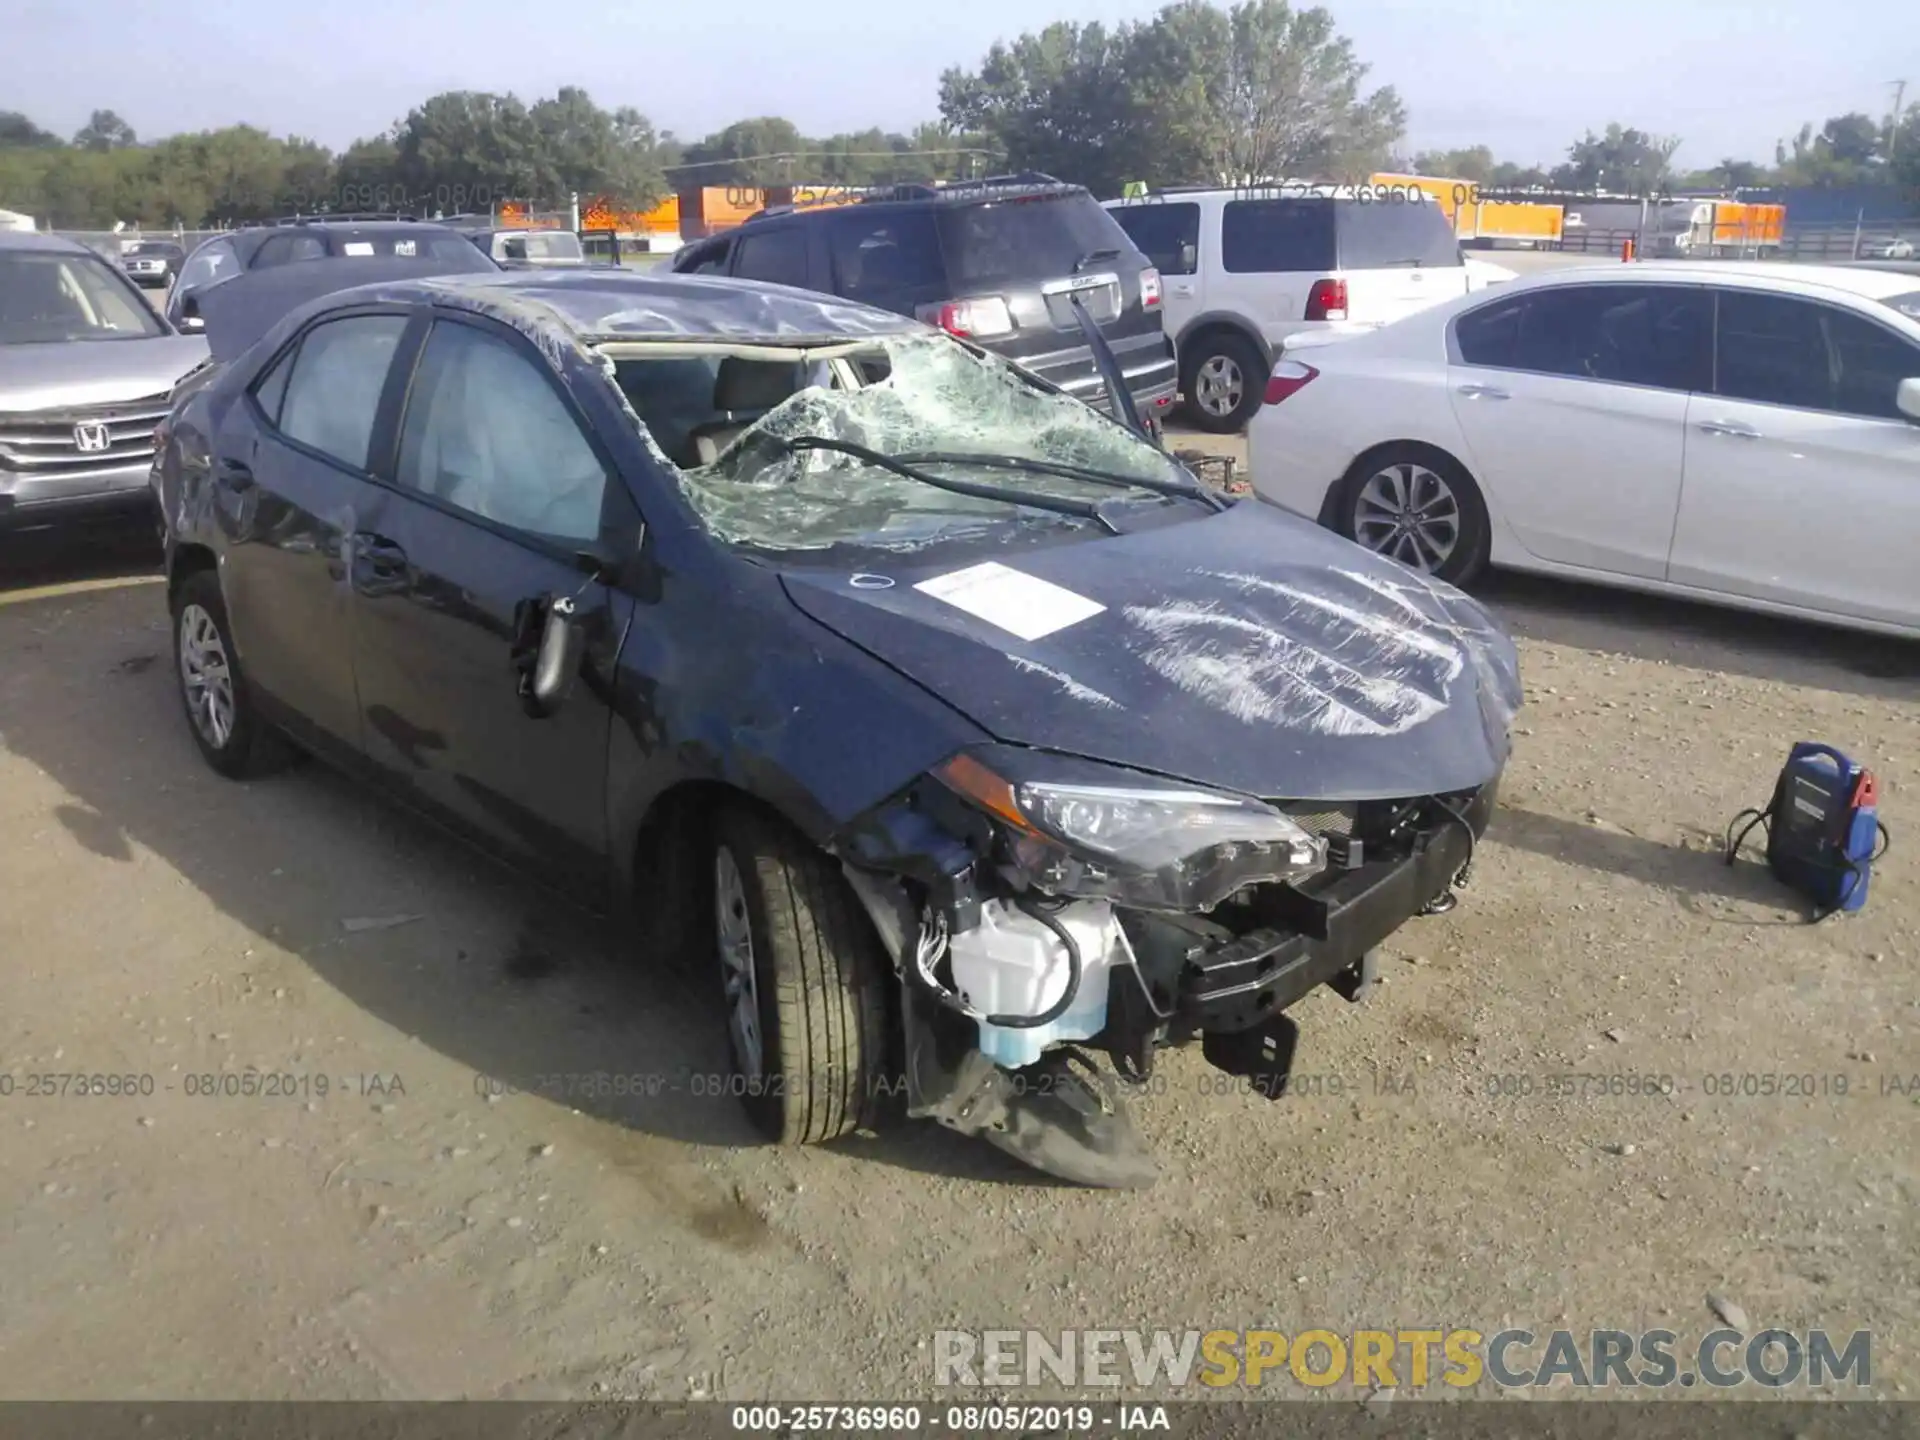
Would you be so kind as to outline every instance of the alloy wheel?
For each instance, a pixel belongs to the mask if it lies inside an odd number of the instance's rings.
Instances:
[[[743,877],[731,849],[723,844],[715,853],[716,929],[729,1031],[738,1065],[750,1080],[764,1075],[764,1059],[753,934]]]
[[[1215,354],[1202,363],[1196,371],[1194,402],[1208,415],[1223,419],[1233,414],[1242,402],[1245,392],[1245,378],[1241,368],[1231,356]]]
[[[219,629],[211,614],[199,604],[188,604],[181,612],[178,624],[178,647],[180,672],[190,717],[202,738],[215,750],[224,749],[233,732],[235,717],[234,695],[230,663]]]
[[[1402,462],[1375,472],[1361,487],[1354,508],[1354,538],[1366,547],[1417,570],[1436,574],[1453,554],[1462,534],[1460,502],[1445,477],[1418,463]]]

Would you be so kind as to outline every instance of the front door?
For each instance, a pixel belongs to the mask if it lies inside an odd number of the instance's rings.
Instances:
[[[632,610],[629,598],[591,578],[575,555],[596,544],[633,547],[637,524],[629,500],[542,356],[515,332],[480,320],[439,318],[424,342],[400,430],[394,489],[356,547],[354,648],[367,753],[422,803],[509,860],[591,900],[600,897],[608,845],[606,777],[615,666]],[[553,597],[574,597],[589,637],[584,666],[565,702],[537,719],[523,702],[513,659],[523,614]]]
[[[1902,415],[1893,401],[1900,380],[1920,376],[1920,346],[1857,311],[1799,297],[1728,288],[1719,292],[1714,392],[1695,396],[1689,411],[1683,493],[1669,578],[1678,584],[1885,623],[1920,626],[1920,567],[1914,560],[1913,539],[1920,534],[1920,427]]]
[[[1520,544],[1535,557],[1606,574],[1664,579],[1681,488],[1689,392],[1707,384],[1712,309],[1704,289],[1689,285],[1604,283],[1556,286],[1500,298],[1465,313],[1456,322],[1448,394],[1467,443],[1467,467],[1483,480]]]
[[[380,403],[388,372],[408,322],[404,313],[350,315],[314,326],[227,410],[214,441],[211,480],[227,536],[221,580],[233,636],[251,684],[305,738],[357,750],[360,720],[352,669],[346,555],[348,537],[384,493],[368,476]]]

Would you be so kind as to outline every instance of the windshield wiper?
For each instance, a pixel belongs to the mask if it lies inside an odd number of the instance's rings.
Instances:
[[[1141,489],[1168,496],[1201,499],[1217,510],[1229,508],[1225,500],[1203,486],[1175,481],[1130,476],[1058,462],[1015,456],[935,451],[910,453],[897,458],[907,464],[951,463],[1050,474],[1118,487]]]
[[[1000,486],[971,483],[933,474],[864,446],[827,437],[805,436],[782,438],[763,434],[760,438],[777,447],[790,451],[823,450],[846,454],[864,462],[936,488],[971,497],[999,501],[1093,520],[1111,533],[1120,534],[1119,527],[1100,509],[1100,502],[1082,501]]]
[[[1071,273],[1078,275],[1090,264],[1115,260],[1120,257],[1121,251],[1116,248],[1106,248],[1085,253],[1076,260]]]

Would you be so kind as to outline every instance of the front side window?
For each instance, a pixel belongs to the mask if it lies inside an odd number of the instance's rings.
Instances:
[[[727,272],[732,242],[726,240],[694,252],[679,273],[698,274],[723,274]]]
[[[280,407],[278,429],[288,438],[319,451],[355,471],[365,472],[379,403],[392,359],[408,321],[402,315],[352,316],[322,323],[308,332],[298,346]]]
[[[743,236],[738,240],[739,252],[735,272],[736,277],[803,288],[808,285],[808,236],[797,224],[783,227]]]
[[[467,324],[440,320],[431,331],[414,380],[403,425],[396,481],[473,515],[513,529],[566,541],[586,542],[599,536],[606,479],[605,468],[552,382],[534,360],[507,341]]]
[[[61,251],[0,250],[0,345],[148,338],[167,333],[147,305],[128,288],[128,282],[96,255]]]
[[[1163,275],[1185,275],[1194,273],[1197,265],[1200,224],[1200,206],[1191,202],[1125,204],[1109,211],[1135,245]]]
[[[1754,291],[1723,290],[1718,303],[1716,393],[1729,398],[1874,418],[1903,419],[1894,399],[1900,380],[1920,375],[1920,348],[1859,315],[1815,301]]]
[[[197,248],[182,267],[177,282],[180,291],[200,288],[238,273],[239,267],[237,257],[230,241],[216,240]]]

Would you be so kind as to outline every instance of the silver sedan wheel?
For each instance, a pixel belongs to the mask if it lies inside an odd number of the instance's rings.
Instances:
[[[1435,471],[1416,463],[1402,462],[1377,471],[1362,485],[1354,509],[1354,536],[1362,545],[1419,571],[1436,573],[1453,554],[1461,535],[1460,503],[1447,481]]]
[[[1245,393],[1245,377],[1239,365],[1230,356],[1215,354],[1200,365],[1196,372],[1194,401],[1204,413],[1217,418],[1225,418],[1233,414],[1241,403]]]
[[[753,936],[743,878],[731,849],[722,844],[715,853],[715,886],[718,947],[730,1033],[737,1062],[748,1079],[757,1079],[765,1073]]]
[[[234,697],[230,665],[219,630],[211,614],[197,603],[183,608],[178,623],[178,645],[180,674],[191,719],[202,738],[216,751],[225,747],[233,731],[235,716]]]

